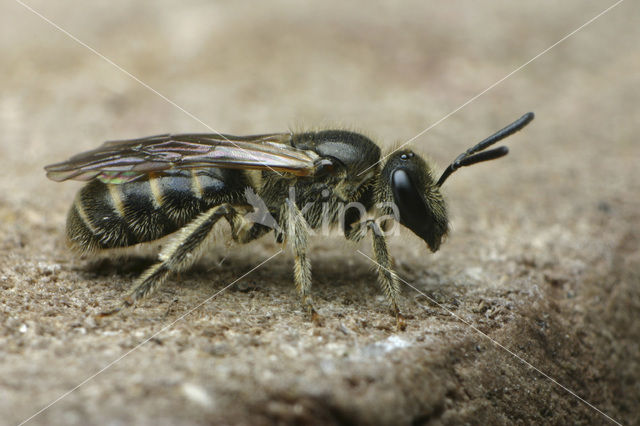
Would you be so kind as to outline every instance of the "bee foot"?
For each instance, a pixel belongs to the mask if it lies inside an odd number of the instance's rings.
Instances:
[[[308,303],[306,306],[309,317],[311,321],[312,322],[317,326],[323,326],[323,323],[322,316],[317,313],[312,304]]]
[[[110,310],[104,311],[101,312],[96,315],[98,318],[102,318],[114,315],[120,312],[122,308],[121,307],[117,307]]]
[[[121,312],[122,311],[132,307],[134,304],[130,297],[126,297],[121,303],[120,306],[113,308],[109,310],[100,312],[96,315],[98,318],[102,318],[112,316]]]
[[[311,313],[311,319],[314,325],[320,327],[324,326],[323,316],[319,315],[314,309]]]
[[[396,311],[396,321],[397,329],[400,331],[404,331],[406,328],[407,324],[404,316],[398,311],[397,313]]]

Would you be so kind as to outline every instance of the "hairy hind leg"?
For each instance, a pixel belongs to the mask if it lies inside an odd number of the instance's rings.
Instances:
[[[244,218],[232,205],[226,203],[210,209],[200,215],[180,231],[176,237],[159,255],[160,261],[147,269],[129,291],[123,302],[123,306],[129,306],[153,293],[167,278],[171,272],[179,272],[189,267],[197,260],[214,225],[223,217],[230,223],[235,240],[240,225]]]

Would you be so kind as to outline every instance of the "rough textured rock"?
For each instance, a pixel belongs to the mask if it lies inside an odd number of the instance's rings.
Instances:
[[[270,238],[245,247],[214,246],[203,260],[132,311],[102,320],[95,315],[115,303],[139,273],[154,260],[151,255],[95,260],[77,258],[63,245],[65,215],[79,184],[46,181],[42,166],[96,146],[101,141],[167,132],[208,131],[205,127],[15,2],[3,2],[0,50],[5,65],[0,88],[0,424],[16,424],[31,417],[29,424],[315,423],[406,424],[601,424],[613,419],[626,424],[640,423],[640,257],[638,108],[640,97],[638,4],[626,1],[411,143],[416,151],[430,156],[440,168],[468,146],[529,110],[536,111],[537,120],[510,141],[510,157],[457,173],[446,186],[454,231],[435,256],[409,233],[390,241],[400,275],[411,285],[403,288],[403,309],[408,317],[407,331],[397,332],[376,286],[372,264],[355,249],[370,253],[368,243],[356,248],[335,238],[318,239],[313,247],[314,297],[325,324],[319,328],[306,320],[291,281],[291,255],[280,254],[226,290],[220,291],[280,249]],[[303,9],[297,2],[149,4],[115,1],[109,7],[33,2],[32,7],[218,131],[245,134],[330,125],[364,130],[387,148],[413,137],[600,12],[606,6],[598,2],[488,3],[404,3],[393,6],[332,2]]]

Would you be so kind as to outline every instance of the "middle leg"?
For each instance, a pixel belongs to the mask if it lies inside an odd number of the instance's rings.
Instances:
[[[294,279],[302,300],[303,305],[311,316],[313,322],[319,322],[319,317],[313,306],[312,299],[310,294],[311,282],[311,264],[308,258],[307,253],[309,230],[309,226],[301,212],[293,202],[287,199],[285,203],[286,219],[286,243],[291,247],[295,257],[294,272]]]

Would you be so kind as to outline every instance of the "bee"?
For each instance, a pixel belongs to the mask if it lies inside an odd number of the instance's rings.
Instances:
[[[371,233],[379,283],[400,329],[406,324],[399,308],[399,284],[385,238],[390,216],[421,238],[432,252],[437,251],[449,230],[447,207],[440,189],[449,176],[459,168],[502,157],[508,153],[508,147],[485,149],[525,127],[535,116],[530,112],[458,156],[436,181],[431,167],[410,149],[399,149],[382,158],[379,146],[362,134],[341,130],[237,136],[218,134],[169,134],[129,140],[107,142],[94,150],[79,154],[66,161],[44,167],[48,177],[55,181],[75,180],[88,181],[77,194],[67,217],[66,234],[69,245],[77,252],[91,253],[149,242],[176,233],[161,251],[158,262],[148,268],[131,287],[121,305],[130,306],[154,292],[171,274],[189,268],[203,250],[215,224],[223,219],[230,225],[232,239],[238,243],[247,243],[273,232],[277,241],[290,247],[294,255],[294,280],[304,307],[313,318],[317,318],[311,295],[311,265],[308,255],[308,239],[312,232],[327,224],[338,227],[346,239],[357,242]]]

